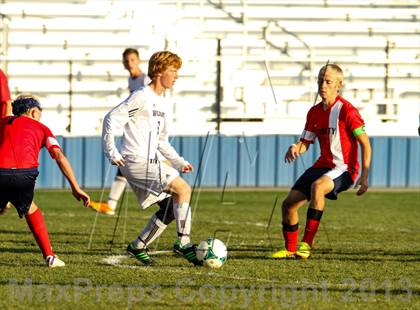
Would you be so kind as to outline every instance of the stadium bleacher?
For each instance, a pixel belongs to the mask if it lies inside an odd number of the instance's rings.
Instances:
[[[217,38],[221,39],[222,54],[221,59],[223,95],[222,116],[231,120],[260,119],[259,124],[227,123],[221,128],[224,134],[241,134],[246,127],[250,134],[279,133],[299,133],[305,114],[303,110],[312,105],[316,92],[315,77],[319,68],[328,61],[341,64],[345,73],[345,96],[358,106],[376,134],[413,135],[417,133],[420,96],[420,51],[419,3],[413,0],[360,1],[334,0],[293,1],[289,0],[226,0],[222,1],[186,0],[139,1],[135,6],[126,1],[13,1],[3,0],[0,5],[2,37],[1,60],[4,71],[8,74],[11,93],[31,92],[40,95],[46,107],[43,120],[59,135],[98,135],[104,113],[127,96],[127,75],[121,64],[121,54],[124,48],[130,46],[138,48],[141,55],[143,72],[147,67],[147,60],[154,51],[167,48],[180,54],[185,61],[177,85],[168,95],[174,103],[174,128],[176,134],[205,134],[209,129],[214,132],[214,116]],[[68,133],[68,111],[71,104],[73,125]],[[196,122],[185,122],[185,112]],[[383,105],[391,107],[384,112]]]

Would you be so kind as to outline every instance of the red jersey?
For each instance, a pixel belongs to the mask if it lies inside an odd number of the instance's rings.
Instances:
[[[25,116],[14,117],[16,116],[9,116],[4,118],[0,119],[0,168],[34,168],[39,166],[38,159],[39,153],[42,147],[46,147],[50,154],[53,148],[60,148],[60,147],[54,135],[53,135],[48,127],[37,121]]]
[[[10,100],[11,100],[10,91],[8,85],[8,80],[5,74],[4,74],[2,70],[0,70],[0,118],[1,118],[5,117],[6,111],[6,102]]]
[[[359,172],[358,153],[358,144],[354,134],[364,127],[364,122],[357,109],[339,95],[333,104],[325,111],[321,102],[310,109],[307,115],[307,121],[301,139],[304,143],[313,143],[316,137],[318,139],[321,152],[320,156],[312,167],[319,168],[337,168],[343,171],[348,171],[354,182]]]

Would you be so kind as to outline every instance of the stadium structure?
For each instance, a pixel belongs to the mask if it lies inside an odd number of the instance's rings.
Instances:
[[[128,96],[127,75],[121,63],[121,53],[127,47],[139,48],[143,71],[147,71],[147,59],[157,50],[168,49],[179,54],[185,60],[176,87],[167,95],[173,102],[173,132],[178,135],[200,135],[220,133],[226,135],[299,134],[304,124],[306,112],[314,103],[316,95],[316,76],[320,67],[327,63],[336,63],[344,67],[345,81],[343,96],[358,107],[367,124],[369,135],[413,136],[418,135],[420,95],[420,75],[419,2],[415,0],[304,0],[300,1],[282,0],[135,0],[97,1],[93,0],[51,1],[45,0],[13,1],[3,0],[0,5],[1,21],[1,65],[8,76],[12,97],[22,93],[34,93],[40,97],[45,107],[43,120],[56,134],[66,136],[94,136],[100,134],[102,121],[105,113]]]

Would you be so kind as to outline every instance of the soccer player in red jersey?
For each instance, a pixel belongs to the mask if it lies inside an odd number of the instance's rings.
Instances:
[[[6,76],[2,70],[0,70],[0,118],[13,114],[12,113],[10,92],[8,84],[8,80]]]
[[[82,200],[85,206],[89,206],[90,198],[80,187],[75,177],[71,166],[61,149],[55,137],[48,127],[39,122],[42,112],[39,101],[35,97],[28,95],[21,95],[13,101],[12,106],[14,116],[10,116],[0,119],[0,210],[4,209],[10,201],[15,207],[20,217],[25,217],[28,224],[41,250],[48,267],[61,267],[65,265],[54,253],[51,247],[47,229],[41,212],[33,201],[35,184],[38,173],[38,156],[42,147],[46,147],[51,156],[56,162],[61,171],[70,183],[73,195],[78,201]]]
[[[294,162],[299,156],[307,151],[309,147],[317,138],[319,142],[321,152],[320,156],[313,166],[306,170],[296,182],[282,204],[282,214],[283,234],[285,241],[285,249],[272,254],[272,258],[280,259],[291,258],[308,258],[311,254],[312,244],[320,222],[325,205],[325,198],[336,200],[339,193],[348,189],[354,184],[359,173],[358,152],[358,143],[361,147],[362,157],[362,171],[358,183],[360,187],[356,195],[362,195],[368,190],[368,175],[371,159],[371,149],[369,139],[365,131],[364,122],[356,108],[338,94],[343,84],[343,73],[340,67],[334,64],[329,64],[321,68],[318,77],[318,92],[323,101],[311,107],[308,113],[305,128],[299,141],[289,147],[285,155],[285,162],[290,163]],[[306,225],[302,242],[298,243],[298,209],[309,200]]]

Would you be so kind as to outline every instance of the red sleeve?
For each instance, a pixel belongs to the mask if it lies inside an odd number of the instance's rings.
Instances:
[[[300,139],[300,141],[301,141],[308,144],[313,144],[316,137],[314,125],[313,120],[314,107],[312,107],[308,112],[307,114],[306,123]]]
[[[6,76],[3,72],[4,71],[0,70],[0,102],[3,104],[10,100],[11,99],[10,92],[8,84],[8,80]]]
[[[61,151],[61,148],[56,138],[47,126],[43,125],[44,136],[44,140],[43,142],[44,146],[45,146],[53,159],[55,159],[54,153],[51,151],[55,148],[59,148]]]
[[[356,129],[361,127],[365,125],[365,123],[361,116],[359,112],[355,107],[351,106],[350,106],[346,114],[346,124],[349,129],[353,132]]]
[[[308,112],[305,126],[305,130],[309,131],[314,132],[314,125],[313,118],[314,110],[312,107]]]

